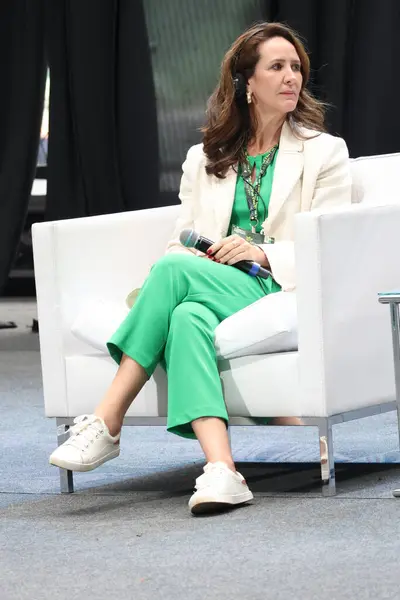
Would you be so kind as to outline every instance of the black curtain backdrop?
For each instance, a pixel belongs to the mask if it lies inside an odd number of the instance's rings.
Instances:
[[[33,179],[35,173],[42,115],[46,68],[45,63],[43,25],[44,18],[42,0],[14,0],[0,3],[0,58],[1,80],[0,103],[0,294],[3,288],[16,253],[23,228]]]
[[[400,0],[337,0],[333,2],[318,0],[265,0],[263,19],[286,22],[306,38],[312,66],[312,89],[318,97],[334,105],[328,113],[329,132],[345,137],[352,157],[395,152],[400,151],[400,126],[397,109],[400,96],[400,80],[398,76],[400,49]]]
[[[159,206],[159,166],[156,104],[149,47],[142,4],[138,1],[122,0],[45,0],[47,12],[47,41],[51,86],[49,127],[48,188],[46,220],[94,215]]]
[[[153,73],[149,44],[142,2],[129,0],[15,0],[0,3],[0,39],[2,87],[0,98],[0,294],[8,274],[24,224],[35,167],[42,114],[47,54],[51,81],[48,191],[46,219],[61,219],[153,207],[165,202],[159,194],[160,169],[155,84],[156,77],[165,81],[166,73]],[[312,65],[312,88],[317,96],[333,104],[328,116],[329,131],[346,139],[352,157],[399,151],[400,126],[397,111],[400,94],[398,67],[400,52],[400,0],[339,0],[335,2],[316,0],[260,0],[258,4],[246,0],[253,13],[260,9],[259,19],[287,22],[306,38]],[[199,31],[199,24],[189,10],[195,0],[173,0],[183,19],[169,21],[169,29],[182,27]],[[189,88],[197,79],[193,51],[190,61],[181,61],[178,80],[175,63],[169,66],[176,82],[183,82]],[[214,0],[224,15],[232,5],[231,0]],[[223,21],[214,26],[224,31]],[[177,149],[184,157],[187,147]],[[204,66],[206,54],[198,59]]]

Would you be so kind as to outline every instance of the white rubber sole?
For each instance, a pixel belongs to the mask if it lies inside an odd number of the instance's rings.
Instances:
[[[200,495],[196,496],[196,492],[189,501],[189,508],[192,514],[199,514],[223,511],[236,506],[246,503],[254,498],[253,493],[249,490],[240,494],[232,495],[230,494],[213,496],[211,495]]]
[[[98,467],[104,463],[117,457],[120,453],[120,446],[104,456],[91,463],[77,463],[69,461],[64,460],[57,457],[50,456],[49,463],[54,466],[68,470],[80,472],[85,472],[93,470]]]

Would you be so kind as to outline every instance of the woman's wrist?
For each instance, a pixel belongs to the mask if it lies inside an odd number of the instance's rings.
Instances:
[[[259,258],[254,260],[261,266],[269,268],[270,266],[267,256],[263,249],[259,246],[256,246],[258,253]]]

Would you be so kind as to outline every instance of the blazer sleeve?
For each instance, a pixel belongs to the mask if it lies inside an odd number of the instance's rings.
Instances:
[[[330,151],[323,165],[316,182],[311,206],[311,210],[320,209],[327,210],[351,204],[351,180],[349,154],[346,143],[343,139],[332,137],[335,142],[331,147]]]
[[[343,139],[330,136],[333,143],[329,144],[328,152],[323,161],[315,182],[311,203],[310,210],[320,210],[324,212],[334,208],[351,204],[351,180],[349,155],[346,143]],[[294,241],[279,241],[273,244],[266,244],[260,245],[266,256],[275,280],[279,283],[284,291],[291,291],[295,289],[295,258]]]
[[[182,166],[183,173],[181,178],[179,196],[181,203],[181,207],[179,216],[175,224],[174,230],[171,238],[167,245],[166,254],[171,253],[181,253],[197,255],[199,252],[192,248],[187,248],[182,245],[179,240],[179,235],[182,230],[187,228],[191,229],[194,228],[194,218],[195,200],[193,188],[200,164],[199,157],[199,146],[192,146],[188,151],[186,158]]]

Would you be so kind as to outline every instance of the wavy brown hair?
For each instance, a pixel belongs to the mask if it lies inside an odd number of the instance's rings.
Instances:
[[[288,114],[287,119],[293,132],[301,138],[299,127],[303,126],[320,132],[325,131],[324,120],[326,104],[316,100],[306,88],[310,72],[310,61],[304,46],[297,33],[288,26],[275,22],[254,25],[237,38],[225,55],[221,67],[220,80],[208,102],[207,121],[202,129],[204,150],[208,159],[206,168],[206,172],[220,178],[224,178],[229,168],[244,159],[247,144],[254,139],[256,127],[255,115],[251,115],[247,102],[236,99],[232,73],[241,73],[247,81],[252,76],[260,56],[259,47],[261,43],[275,37],[283,37],[295,47],[301,63],[302,85],[295,111]]]

